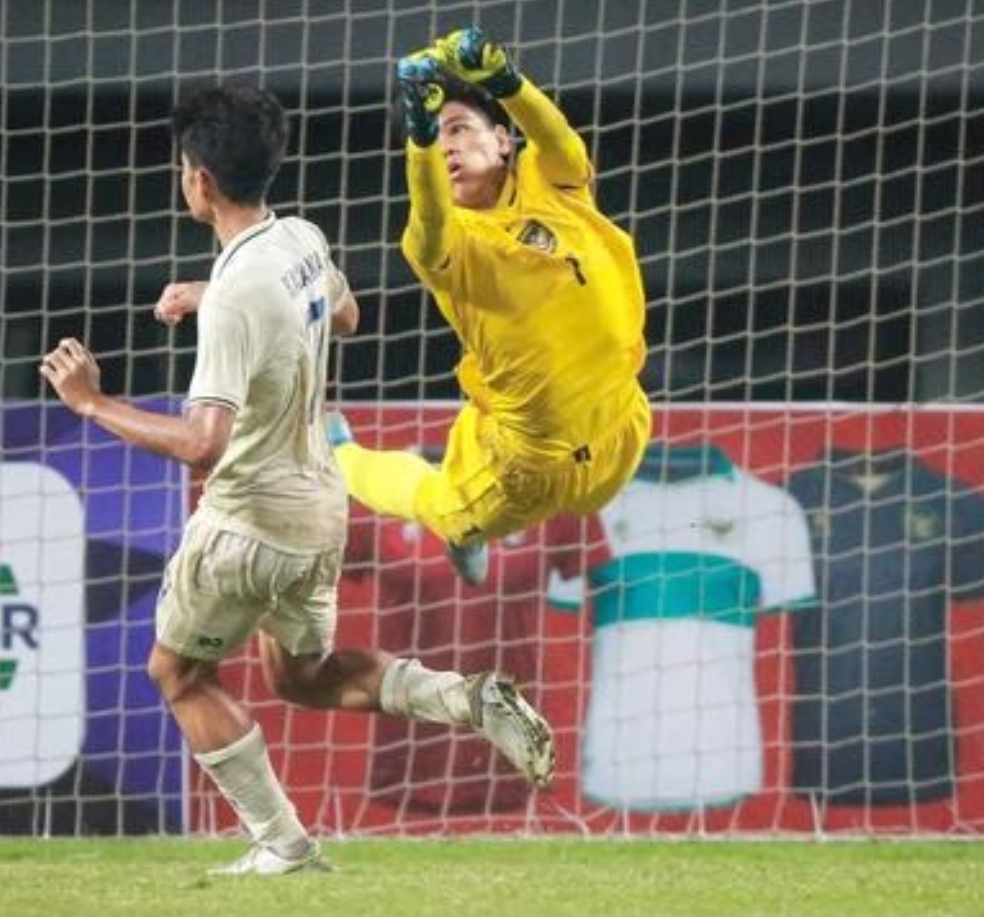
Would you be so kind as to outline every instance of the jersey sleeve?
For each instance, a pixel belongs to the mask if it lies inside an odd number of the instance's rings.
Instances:
[[[948,586],[956,600],[972,600],[984,596],[984,579],[981,575],[981,558],[984,554],[984,497],[979,493],[963,486],[951,482],[952,492],[952,505],[950,515],[952,530],[948,535],[952,549]]]
[[[610,551],[601,521],[596,513],[583,517],[560,513],[545,523],[546,546],[549,568],[546,596],[548,604],[556,610],[577,611],[581,609],[586,597],[587,582],[584,574],[588,567],[605,562],[610,556]]]
[[[761,486],[752,491],[748,507],[753,513],[770,520],[771,537],[762,539],[753,552],[761,555],[755,561],[761,572],[761,604],[764,610],[786,610],[814,605],[817,599],[811,539],[804,509],[788,491],[780,487],[759,482]]]
[[[438,277],[440,269],[446,267],[452,242],[453,224],[453,200],[444,160],[437,143],[423,149],[409,142],[407,148],[407,178],[410,206],[408,221],[402,237],[402,250],[411,266],[421,279]]]
[[[546,592],[547,604],[555,610],[575,612],[581,610],[585,600],[585,578],[580,576],[566,579],[556,570],[552,570],[549,575]]]
[[[330,259],[327,263],[326,282],[326,290],[332,313],[337,312],[341,307],[350,290],[347,278],[343,272]]]
[[[326,237],[320,228],[311,224],[317,235],[321,247],[325,265],[325,287],[327,298],[331,313],[337,312],[341,307],[346,297],[351,292],[347,277],[334,260],[331,249]]]
[[[562,188],[579,188],[589,185],[593,179],[593,168],[583,139],[571,126],[566,117],[546,95],[528,80],[524,80],[519,92],[503,101],[503,106],[533,149],[539,169],[549,183]]]
[[[245,316],[224,302],[221,294],[210,288],[206,293],[198,317],[198,340],[196,360],[187,398],[188,402],[211,402],[224,404],[237,411],[241,410],[245,403],[249,386],[251,357],[248,331]]]

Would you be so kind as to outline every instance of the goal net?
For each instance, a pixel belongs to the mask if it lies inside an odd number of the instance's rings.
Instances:
[[[984,10],[972,0],[772,0],[577,0],[239,0],[226,3],[56,1],[0,5],[0,233],[2,309],[0,316],[0,833],[233,832],[236,819],[191,761],[145,674],[159,577],[197,492],[176,464],[129,448],[61,409],[37,373],[40,355],[68,334],[85,340],[99,356],[106,391],[177,412],[196,356],[194,321],[169,330],[153,320],[152,307],[167,281],[205,277],[216,252],[210,233],[182,212],[168,114],[183,87],[236,77],[274,89],[292,114],[293,139],[271,203],[321,224],[363,307],[361,330],[333,350],[333,393],[364,443],[418,449],[438,459],[457,401],[457,343],[397,249],[407,210],[403,152],[394,110],[394,61],[445,32],[480,20],[583,133],[596,166],[599,206],[635,238],[648,300],[645,386],[653,402],[655,438],[634,481],[597,516],[549,523],[493,544],[489,584],[473,589],[455,580],[433,535],[353,506],[338,642],[373,644],[440,669],[511,671],[555,727],[559,767],[552,791],[531,791],[481,739],[462,730],[288,707],[265,691],[253,644],[229,661],[224,678],[262,723],[275,764],[306,823],[320,833],[572,832],[606,834],[978,834],[984,827],[984,605],[984,375],[984,182]]]

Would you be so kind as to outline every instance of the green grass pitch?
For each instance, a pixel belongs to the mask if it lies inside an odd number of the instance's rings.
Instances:
[[[271,878],[209,878],[205,870],[239,856],[246,844],[227,840],[141,839],[0,839],[0,913],[6,917],[233,917],[330,915],[334,917],[658,917],[950,917],[984,917],[984,843],[972,841],[779,841],[539,839],[464,838],[441,840],[327,840],[324,845],[336,871]]]

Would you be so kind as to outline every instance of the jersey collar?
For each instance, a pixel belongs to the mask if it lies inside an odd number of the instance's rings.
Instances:
[[[257,223],[245,229],[232,238],[222,251],[215,264],[213,274],[217,277],[241,248],[252,239],[268,231],[276,221],[276,214],[270,209],[264,218]]]
[[[515,202],[517,187],[514,168],[509,168],[506,173],[506,177],[497,202],[497,207],[509,207]]]

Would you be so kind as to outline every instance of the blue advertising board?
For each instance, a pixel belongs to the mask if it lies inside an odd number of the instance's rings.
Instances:
[[[182,746],[178,731],[145,673],[145,663],[153,641],[155,600],[166,559],[177,545],[186,511],[187,489],[184,471],[177,463],[127,445],[53,402],[0,403],[0,809],[0,834],[121,834],[175,832],[183,829]],[[177,403],[159,400],[141,402],[147,407],[173,413]]]

